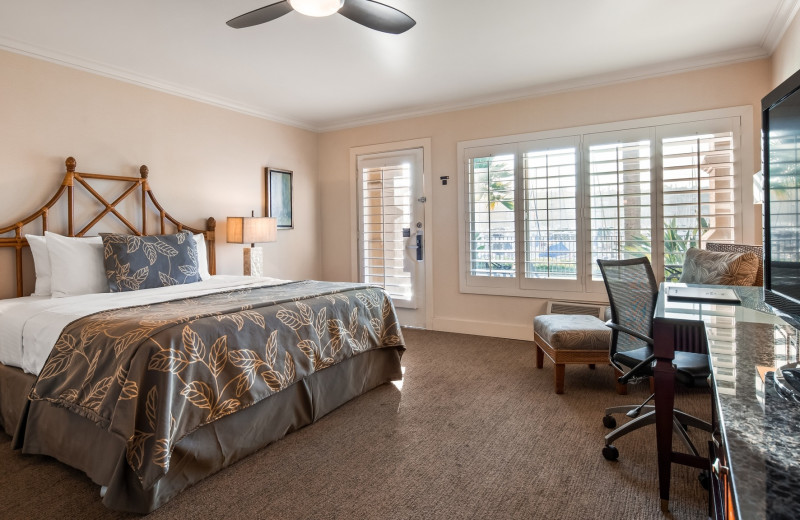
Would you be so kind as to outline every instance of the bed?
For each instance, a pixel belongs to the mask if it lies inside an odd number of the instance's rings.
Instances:
[[[111,509],[141,513],[152,511],[187,487],[311,422],[378,385],[402,378],[400,360],[405,346],[391,299],[381,288],[362,284],[224,276],[215,276],[214,219],[208,219],[205,231],[183,225],[161,208],[149,188],[147,167],[142,167],[138,178],[76,172],[76,161],[69,157],[64,181],[49,203],[26,218],[0,230],[0,247],[15,248],[17,297],[0,301],[0,424],[13,437],[12,447],[25,453],[48,455],[84,472],[100,487],[103,503]],[[83,187],[104,207],[83,227],[77,228],[74,188]],[[50,233],[48,216],[66,194],[66,235]],[[24,247],[32,248],[37,282],[32,295],[24,296]],[[82,239],[99,222],[112,215],[127,231]],[[92,186],[94,180],[128,185],[112,203]],[[121,200],[136,196],[136,219],[123,215]],[[25,227],[39,219],[44,238],[23,232]],[[51,262],[49,273],[39,269],[43,249]],[[101,255],[105,270],[85,269]],[[94,274],[94,290],[83,277],[83,270]],[[147,234],[148,227],[157,229],[157,234]]]

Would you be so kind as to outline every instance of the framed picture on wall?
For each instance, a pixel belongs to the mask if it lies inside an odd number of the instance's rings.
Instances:
[[[293,201],[292,171],[272,168],[266,168],[266,215],[277,219],[277,225],[278,229],[289,229],[293,228],[292,199]]]

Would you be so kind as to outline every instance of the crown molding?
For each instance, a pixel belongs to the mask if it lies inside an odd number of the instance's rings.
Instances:
[[[800,7],[800,0],[782,0],[776,9],[762,37],[761,45],[770,55],[774,52],[784,35],[786,31],[793,21]]]
[[[362,118],[356,118],[317,127],[317,132],[327,132],[426,116],[461,110],[473,109],[496,104],[512,102],[561,93],[601,87],[704,69],[760,59],[769,57],[769,53],[761,47],[749,47],[749,48],[641,67],[540,85],[529,89],[516,90],[494,95],[466,99],[453,103],[394,111]]]
[[[196,101],[232,111],[309,131],[318,131],[313,124],[307,122],[274,115],[261,109],[183,86],[166,82],[155,78],[139,74],[102,63],[39,47],[4,37],[0,37],[0,49],[42,60],[150,89]]]

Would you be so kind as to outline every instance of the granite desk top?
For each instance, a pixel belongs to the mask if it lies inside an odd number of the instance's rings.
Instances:
[[[659,317],[704,321],[706,328],[714,381],[714,394],[721,433],[725,447],[736,513],[739,520],[800,518],[800,404],[784,397],[775,386],[774,372],[777,367],[798,362],[798,330],[779,317],[762,300],[763,289],[756,287],[732,287],[742,300],[741,305],[671,301],[660,292],[655,315]]]

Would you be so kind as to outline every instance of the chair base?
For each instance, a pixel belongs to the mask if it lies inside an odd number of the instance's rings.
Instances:
[[[693,444],[686,433],[684,426],[690,426],[707,432],[711,432],[712,428],[711,424],[677,409],[673,411],[673,430],[692,453],[692,454],[699,457],[699,452]],[[655,406],[651,405],[646,405],[641,408],[643,414],[628,422],[616,428],[605,436],[605,448],[613,447],[612,443],[617,439],[631,432],[651,424],[655,424]],[[626,405],[607,408],[605,412],[607,417],[617,413],[626,413],[639,407],[639,405]],[[612,460],[605,454],[609,451],[604,449],[604,455],[607,459]]]

